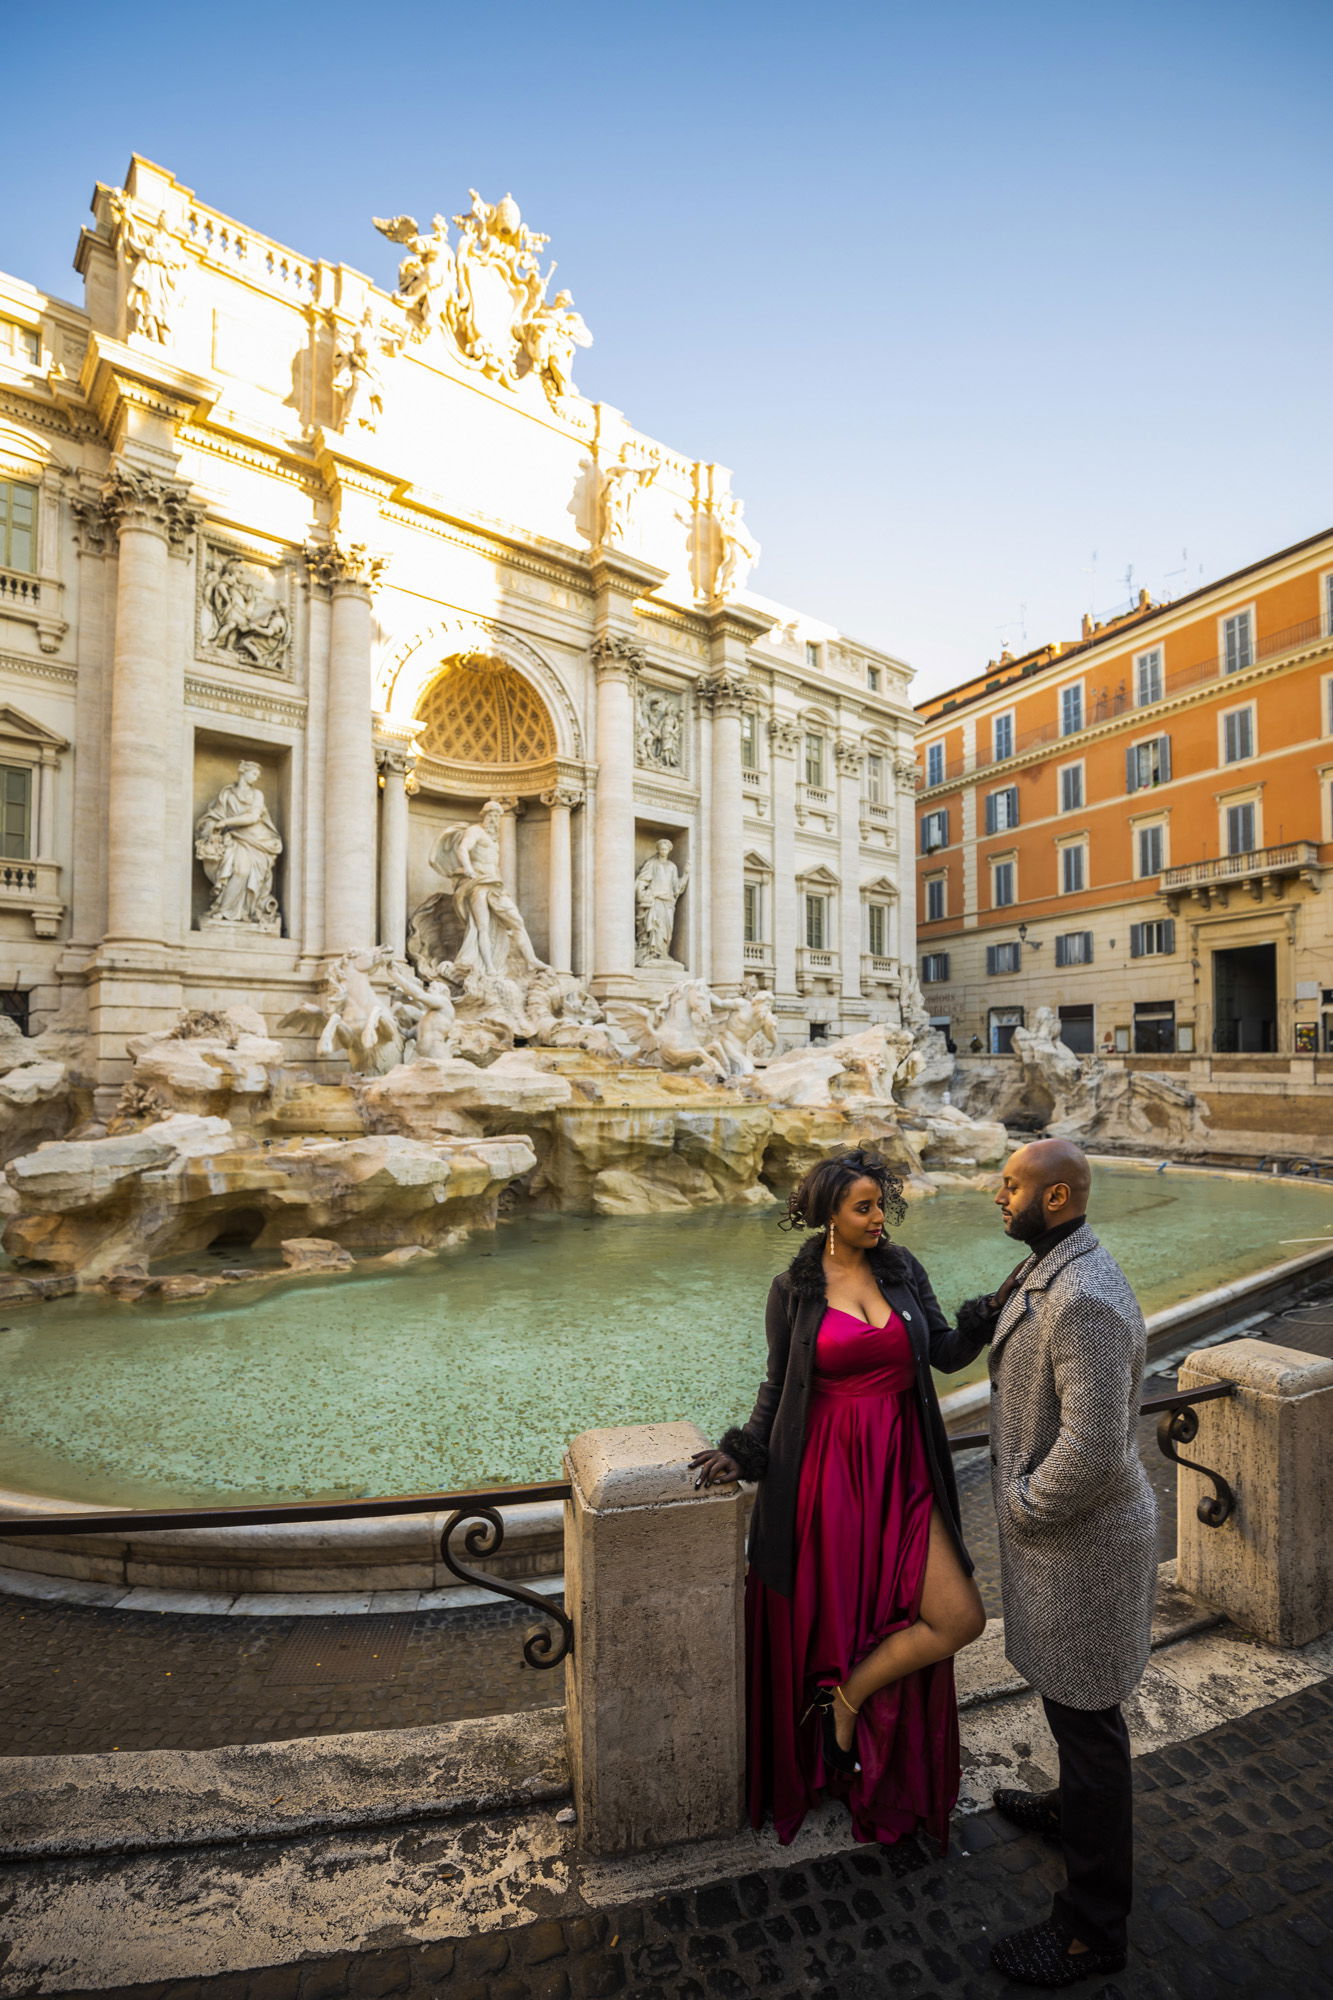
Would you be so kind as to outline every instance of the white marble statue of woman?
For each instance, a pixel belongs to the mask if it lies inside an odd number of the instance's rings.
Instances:
[[[666,839],[658,839],[654,854],[645,861],[636,878],[635,887],[636,926],[636,964],[643,965],[672,960],[671,948],[677,903],[688,882],[688,872],[679,872],[672,859],[672,843]]]
[[[214,890],[206,921],[243,925],[276,935],[281,923],[280,907],[272,891],[274,866],[284,847],[259,786],[260,768],[255,762],[241,761],[235,781],[221,788],[198,821],[195,830],[195,851]]]

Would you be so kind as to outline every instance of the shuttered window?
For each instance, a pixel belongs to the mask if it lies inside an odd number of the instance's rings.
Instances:
[[[1130,927],[1130,949],[1132,958],[1159,955],[1169,955],[1175,951],[1175,919],[1165,919],[1133,923]]]
[[[1164,865],[1164,828],[1160,825],[1152,825],[1138,828],[1137,833],[1137,872],[1140,877],[1161,875]]]
[[[1061,848],[1061,889],[1064,894],[1080,893],[1086,886],[1085,848],[1081,844]]]
[[[1090,929],[1057,936],[1055,942],[1055,961],[1057,968],[1091,963],[1093,958],[1093,934]]]
[[[985,829],[988,834],[1011,829],[1019,825],[1019,804],[1017,787],[1008,787],[1002,790],[988,794],[985,800]]]
[[[1224,761],[1228,764],[1247,759],[1254,754],[1253,712],[1249,707],[1225,713],[1223,720],[1223,747]]]
[[[0,480],[0,566],[33,575],[36,569],[36,533],[38,488],[23,483]]]
[[[921,984],[945,983],[949,978],[949,953],[926,953],[921,960]]]
[[[31,854],[31,810],[32,770],[27,766],[0,765],[0,851],[5,859],[28,859]]]
[[[993,975],[1017,972],[1020,968],[1021,956],[1021,944],[1016,941],[999,944],[988,945],[986,955],[986,969],[988,975]]]
[[[1143,742],[1128,746],[1126,752],[1126,788],[1130,793],[1170,781],[1172,773],[1170,736],[1162,735]]]
[[[921,849],[924,854],[949,845],[949,810],[945,808],[924,815],[921,822]]]
[[[1223,620],[1223,671],[1228,674],[1240,671],[1252,664],[1254,659],[1253,628],[1252,614],[1248,610],[1233,615]]]
[[[1229,855],[1238,855],[1253,852],[1256,846],[1255,829],[1255,807],[1252,801],[1229,806],[1226,813],[1227,851]]]
[[[887,906],[871,902],[868,906],[868,930],[869,950],[872,956],[883,957],[887,954],[888,915]]]

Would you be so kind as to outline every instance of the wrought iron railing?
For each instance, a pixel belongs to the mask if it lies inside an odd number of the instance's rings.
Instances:
[[[1215,1491],[1198,1501],[1197,1514],[1203,1525],[1221,1527],[1235,1510],[1235,1494],[1229,1483],[1217,1472],[1181,1455],[1176,1446],[1191,1443],[1200,1425],[1193,1406],[1208,1401],[1231,1398],[1237,1391],[1233,1382],[1220,1382],[1204,1388],[1177,1392],[1145,1400],[1140,1406],[1139,1416],[1158,1414],[1157,1439],[1160,1451],[1171,1462],[1195,1471],[1212,1482]],[[989,1446],[990,1438],[988,1432],[975,1432],[950,1437],[950,1449],[955,1453]]]
[[[502,1551],[504,1534],[503,1508],[569,1499],[572,1487],[565,1481],[465,1493],[447,1492],[331,1502],[294,1502],[265,1506],[115,1511],[14,1517],[0,1516],[0,1538],[109,1534],[124,1535],[178,1529],[235,1528],[378,1518],[448,1511],[440,1542],[441,1561],[461,1582],[532,1607],[558,1629],[535,1627],[524,1636],[523,1652],[526,1663],[535,1668],[553,1668],[574,1651],[573,1623],[562,1607],[509,1579],[466,1567],[450,1546],[465,1523],[471,1523],[462,1537],[463,1550],[474,1559],[493,1559]]]

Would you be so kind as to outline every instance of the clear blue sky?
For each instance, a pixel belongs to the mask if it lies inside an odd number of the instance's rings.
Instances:
[[[1329,340],[1333,286],[1329,207],[1333,7],[1303,1],[1156,0],[846,5],[843,0],[642,0],[630,5],[320,5],[88,5],[12,10],[5,29],[6,155],[30,170],[10,179],[0,232],[0,267],[68,297],[78,292],[70,260],[94,180],[119,181],[133,149],[167,166],[210,203],[307,254],[347,261],[392,285],[396,254],[370,228],[371,214],[456,212],[474,184],[491,200],[510,188],[550,247],[596,338],[579,384],[679,450],[731,464],[764,553],[754,586],[910,659],[921,695],[973,671],[1001,648],[1072,635],[1085,608],[1104,614],[1140,586],[1172,595],[1333,523]]]

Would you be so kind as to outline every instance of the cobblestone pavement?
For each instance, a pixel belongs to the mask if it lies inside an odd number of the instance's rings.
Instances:
[[[8,1697],[0,1709],[0,1755],[170,1748],[191,1749],[365,1729],[414,1726],[546,1705],[563,1697],[561,1679],[524,1666],[519,1644],[534,1615],[509,1605],[414,1614],[404,1662],[394,1678],[377,1684],[276,1686],[268,1682],[275,1656],[299,1619],[276,1616],[240,1618],[113,1610],[0,1595],[0,1680]],[[1000,1612],[997,1544],[986,1452],[960,1454],[956,1464],[966,1532],[988,1614]],[[1162,1560],[1175,1553],[1175,1471],[1156,1448],[1154,1419],[1142,1424],[1143,1453],[1161,1500]],[[1153,1378],[1144,1394],[1163,1393],[1175,1380]]]
[[[339,2000],[344,1996],[442,1996],[442,2000],[868,2000],[900,1994],[924,2000],[1012,2000],[1022,1991],[992,1973],[986,1953],[993,1938],[1040,1915],[1061,1871],[1051,1851],[987,1813],[962,1823],[954,1855],[940,1862],[913,1840],[890,1849],[860,1847],[823,1859],[613,1907],[421,1947],[385,1941],[382,1949],[223,1977],[100,1990],[108,2000]],[[1333,1985],[1333,1683],[1328,1682],[1136,1762],[1138,1867],[1130,1962],[1123,1974],[1074,1989],[1095,2000],[1327,2000]],[[0,1990],[18,2000],[31,1989],[3,1981]]]

